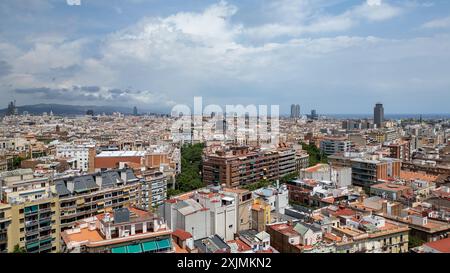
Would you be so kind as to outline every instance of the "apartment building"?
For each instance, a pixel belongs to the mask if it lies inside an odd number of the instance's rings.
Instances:
[[[347,167],[337,166],[325,164],[317,164],[317,165],[301,170],[299,178],[302,179],[311,179],[319,181],[330,181],[334,183],[336,187],[340,188],[341,187],[351,186],[351,175],[352,173],[351,168]]]
[[[6,156],[0,156],[0,172],[5,171],[9,170],[8,169],[8,160]]]
[[[370,188],[370,195],[373,196],[378,196],[393,201],[398,201],[404,199],[412,199],[413,195],[413,190],[411,187],[404,185],[394,183],[390,183],[384,182],[379,184],[373,185]]]
[[[294,149],[286,148],[279,148],[278,151],[278,175],[280,178],[290,174],[295,173],[297,169],[296,168],[297,163],[296,160],[296,152]]]
[[[357,216],[345,216],[345,225],[332,228],[332,234],[342,238],[345,237],[347,242],[342,242],[337,244],[337,249],[346,249],[345,252],[354,253],[408,253],[409,230],[408,226],[396,223],[375,215],[363,216],[355,215]]]
[[[389,157],[399,159],[403,161],[410,161],[411,159],[410,142],[408,141],[403,141],[396,143],[391,143],[383,146],[389,148]]]
[[[94,167],[95,171],[104,171],[108,170],[120,168],[120,163],[132,163],[142,165],[146,152],[144,151],[105,151],[95,156],[94,162]]]
[[[167,198],[167,186],[168,180],[167,176],[163,173],[158,171],[154,172],[155,171],[147,171],[142,174],[143,178],[141,182],[139,202],[139,207],[145,210],[149,210],[153,207],[159,206],[164,203]]]
[[[324,180],[330,181],[331,179],[331,167],[327,164],[317,164],[317,165],[310,167],[301,170],[299,178],[302,179],[312,179],[321,181]]]
[[[250,184],[265,180],[274,181],[288,174],[295,173],[296,169],[296,162],[295,151],[271,149],[253,149],[251,150],[247,147],[229,147],[231,148],[218,151],[204,155],[203,168],[203,180],[205,184],[224,185],[228,187],[236,187]]]
[[[369,213],[362,214],[354,210],[344,207],[329,206],[323,208],[319,211],[314,212],[312,216],[312,222],[306,222],[305,220],[291,221],[271,224],[266,227],[266,231],[271,235],[271,245],[279,251],[283,253],[328,253],[332,252],[345,253],[406,253],[408,250],[408,243],[409,239],[408,234],[409,228],[405,225],[399,224],[379,216],[373,215]]]
[[[251,209],[251,229],[260,232],[264,231],[266,227],[266,225],[270,224],[272,219],[271,217],[271,213],[272,209],[271,205],[265,202],[264,200],[260,199],[254,199]]]
[[[76,176],[60,178],[55,179],[53,189],[54,193],[58,196],[61,209],[61,230],[65,230],[72,227],[77,221],[119,208],[137,204],[139,196],[140,180],[136,177],[131,169],[123,169],[119,170],[108,171],[87,175]]]
[[[330,138],[325,138],[320,141],[320,148],[321,152],[328,156],[331,155],[338,153],[350,152],[352,148],[352,142],[347,139],[348,138],[338,137],[328,137]]]
[[[289,207],[288,189],[287,185],[283,184],[283,185],[276,187],[271,186],[264,188],[258,189],[253,192],[254,199],[259,199],[263,200],[265,204],[269,204],[271,207],[271,212],[274,212],[275,214],[282,213],[283,215],[285,208]]]
[[[8,228],[11,223],[11,207],[9,204],[5,204],[0,202],[0,253],[6,253],[8,250]]]
[[[253,198],[252,194],[249,190],[241,189],[223,188],[223,194],[231,196],[235,198],[236,210],[236,214],[237,232],[247,230],[251,228],[250,211],[251,207],[253,203]]]
[[[377,184],[379,180],[387,180],[400,177],[401,161],[397,159],[386,158],[382,158],[377,160],[366,159],[360,158],[356,158],[351,160],[352,164],[352,185],[360,186],[368,190],[371,185]]]
[[[8,231],[8,252],[13,252],[16,246],[24,250],[28,253],[56,253],[60,252],[60,215],[58,199],[49,192],[40,199],[30,201],[26,200],[16,200],[11,204],[11,222]]]
[[[410,229],[409,235],[415,237],[427,242],[431,242],[439,240],[444,238],[448,238],[450,231],[450,224],[447,222],[431,219],[426,216],[419,215],[415,214],[411,215],[401,215],[397,216],[383,212],[383,213],[378,214],[390,220],[400,224],[407,225]],[[412,209],[406,209],[407,211]]]
[[[297,175],[299,173],[301,169],[308,168],[310,164],[309,161],[309,154],[306,152],[301,151],[297,151],[296,158],[296,171]]]
[[[163,146],[162,147],[158,147],[151,150],[146,153],[144,161],[144,165],[148,168],[159,168],[157,169],[165,168],[169,168],[175,171],[175,173],[179,173],[181,170],[181,152],[179,148],[167,148]]]
[[[166,201],[159,209],[160,215],[167,220],[168,227],[172,229],[181,229],[191,233],[195,240],[208,237],[216,234],[225,240],[231,240],[233,239],[238,227],[237,221],[236,200],[232,197],[223,193],[206,189],[200,189],[200,190],[182,195]]]
[[[74,168],[83,172],[94,172],[94,161],[96,153],[95,143],[91,142],[84,142],[86,143],[79,142],[75,142],[71,143],[58,144],[56,147],[56,156],[64,158],[70,158],[75,160]]]
[[[154,253],[174,253],[174,248],[171,236],[172,232],[162,219],[152,213],[132,207],[117,209],[109,213],[102,214],[82,220],[75,226],[71,229],[65,230],[62,234],[63,248],[63,252],[72,253],[111,253],[115,254]]]
[[[10,219],[8,230],[7,251],[12,252],[16,246],[30,253],[38,253],[59,252],[60,248],[59,240],[60,220],[60,215],[59,204],[56,197],[51,193],[51,184],[49,179],[45,177],[34,177],[32,169],[19,169],[12,171],[2,173],[0,179],[0,190],[3,204],[8,204],[9,208],[6,213]]]

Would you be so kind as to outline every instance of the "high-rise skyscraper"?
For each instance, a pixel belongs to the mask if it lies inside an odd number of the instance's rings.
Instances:
[[[318,119],[318,115],[316,110],[312,109],[314,110],[311,110],[311,113],[310,118],[313,120],[317,120]]]
[[[138,115],[138,110],[136,106],[133,108],[133,115],[136,116]]]
[[[384,119],[384,108],[382,103],[377,103],[374,109],[374,124],[377,125],[377,128],[381,128],[383,127]]]
[[[300,105],[296,104],[298,105],[292,104],[291,107],[291,113],[290,117],[293,119],[300,118]]]

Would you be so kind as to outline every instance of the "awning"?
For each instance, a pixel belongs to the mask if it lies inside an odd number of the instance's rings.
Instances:
[[[118,254],[122,254],[127,253],[127,251],[126,247],[115,247],[117,248],[112,248],[112,253]]]
[[[165,240],[161,240],[157,242],[158,248],[159,250],[164,249],[170,248],[171,246],[169,239],[163,239]]]
[[[145,252],[149,252],[154,251],[158,249],[157,243],[153,241],[149,242],[146,242],[142,244],[143,251]]]
[[[138,245],[133,245],[127,246],[128,253],[142,253],[142,249],[140,244],[136,244]]]

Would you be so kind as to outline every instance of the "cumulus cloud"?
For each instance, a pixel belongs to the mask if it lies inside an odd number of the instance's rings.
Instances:
[[[28,49],[20,49],[8,43],[0,43],[0,59],[10,65],[2,79],[4,89],[22,99],[33,98],[45,101],[129,105],[154,105],[168,107],[176,103],[191,102],[194,95],[202,95],[213,103],[244,103],[291,102],[297,100],[302,103],[316,103],[326,97],[331,101],[347,96],[359,102],[361,91],[375,101],[390,97],[393,101],[400,96],[411,97],[404,91],[428,94],[430,99],[450,85],[448,77],[442,74],[450,69],[449,36],[444,35],[421,38],[388,39],[369,35],[349,35],[346,31],[365,22],[375,24],[403,14],[403,9],[386,1],[362,1],[357,5],[335,14],[325,12],[329,1],[284,0],[272,2],[269,6],[275,15],[285,10],[287,17],[277,21],[274,17],[267,21],[249,26],[235,18],[239,16],[239,8],[222,0],[199,11],[171,13],[165,16],[142,18],[135,23],[95,40],[89,38],[71,39],[58,35],[28,38],[32,46]],[[328,105],[328,111],[340,111],[337,105]],[[292,14],[287,8],[290,4],[297,4]],[[92,50],[91,44],[95,44],[96,54],[86,54]],[[354,107],[363,107],[362,103]]]
[[[254,38],[264,39],[282,36],[288,36],[295,37],[304,34],[333,33],[346,31],[364,22],[383,21],[399,16],[403,12],[403,8],[386,3],[381,0],[368,0],[347,10],[338,14],[331,14],[323,11],[328,1],[288,0],[277,1],[270,6],[274,9],[274,13],[283,18],[289,18],[289,20],[283,20],[247,29],[247,33]]]

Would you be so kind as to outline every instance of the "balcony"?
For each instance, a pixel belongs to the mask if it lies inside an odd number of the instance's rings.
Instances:
[[[37,225],[38,223],[38,221],[36,220],[32,221],[26,221],[25,223],[25,227],[32,227]]]

